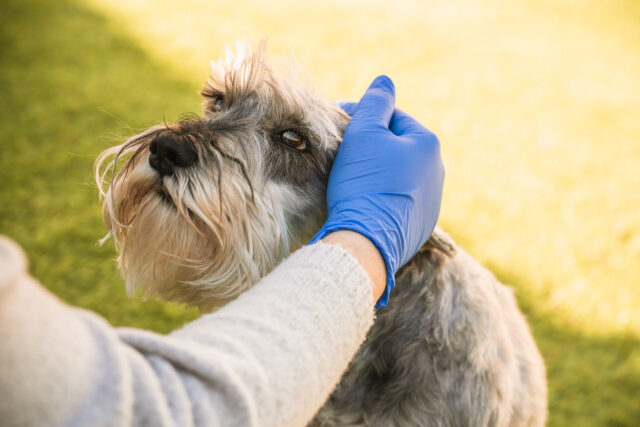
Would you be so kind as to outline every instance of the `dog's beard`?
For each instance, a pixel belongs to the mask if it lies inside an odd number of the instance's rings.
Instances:
[[[130,293],[140,288],[147,297],[155,293],[164,299],[181,301],[208,310],[237,296],[270,271],[290,252],[308,241],[326,217],[324,198],[328,169],[349,118],[338,106],[319,97],[293,74],[280,75],[265,61],[263,45],[253,55],[249,46],[240,46],[238,56],[229,55],[212,66],[212,77],[203,88],[204,118],[188,117],[175,124],[155,126],[125,142],[102,153],[96,163],[96,178],[104,201],[103,216],[119,250],[119,264]],[[196,163],[172,170],[170,176],[159,177],[167,171],[153,170],[148,162],[150,144],[166,133],[181,143],[189,144],[196,152]],[[305,139],[305,149],[294,149],[282,136],[288,130]]]
[[[140,289],[146,297],[155,294],[164,299],[186,302],[207,311],[234,298],[254,284],[290,252],[295,237],[289,234],[292,228],[287,219],[296,216],[284,209],[294,197],[294,193],[288,186],[271,182],[265,183],[255,190],[248,182],[244,172],[233,162],[220,163],[224,170],[219,174],[217,170],[192,172],[179,172],[160,181],[157,173],[148,165],[145,142],[122,146],[105,155],[102,161],[110,154],[133,153],[104,196],[103,216],[120,251],[118,262],[130,294]],[[111,162],[112,167],[117,161],[117,156]]]

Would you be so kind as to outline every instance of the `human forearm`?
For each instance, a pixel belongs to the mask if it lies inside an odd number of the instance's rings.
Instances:
[[[303,249],[235,301],[212,314],[205,316],[168,336],[132,329],[115,330],[94,314],[67,306],[45,290],[21,268],[0,292],[0,396],[0,417],[6,425],[84,425],[102,420],[112,425],[161,425],[173,423],[180,425],[302,425],[314,414],[334,387],[364,338],[373,318],[373,301],[370,281],[356,260],[342,249],[320,243]],[[0,265],[3,257],[0,243]]]
[[[335,244],[342,247],[358,260],[360,264],[367,273],[371,281],[372,287],[372,292],[374,300],[378,300],[384,291],[386,282],[386,268],[384,262],[380,253],[373,243],[361,234],[348,230],[342,230],[331,233],[321,240],[328,244]]]
[[[323,403],[337,383],[364,338],[373,320],[373,299],[370,292],[371,285],[363,270],[353,257],[332,245],[319,244],[306,247],[295,253],[249,291],[215,313],[205,316],[171,335],[227,352],[228,358],[218,358],[236,372],[236,390],[252,390],[247,401],[256,412],[260,425],[304,425]],[[242,420],[235,425],[244,425]]]

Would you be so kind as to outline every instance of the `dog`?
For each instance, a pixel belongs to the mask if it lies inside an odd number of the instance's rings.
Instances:
[[[295,69],[281,73],[267,61],[263,43],[254,52],[247,43],[239,43],[235,53],[228,49],[225,57],[211,64],[211,75],[202,90],[204,116],[184,115],[178,123],[157,125],[102,153],[96,162],[96,177],[103,200],[103,217],[119,250],[118,262],[130,293],[140,288],[144,295],[179,301],[210,311],[246,291],[291,252],[306,243],[326,218],[325,195],[329,170],[350,117],[334,103],[318,95]],[[495,277],[455,244],[447,234],[437,227],[430,239],[398,273],[389,306],[379,310],[367,338],[331,396],[309,425],[319,426],[540,426],[546,422],[547,396],[544,363],[510,289],[498,282]]]

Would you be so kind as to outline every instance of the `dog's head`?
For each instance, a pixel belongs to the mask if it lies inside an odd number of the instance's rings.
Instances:
[[[321,97],[294,75],[282,75],[266,62],[263,45],[253,53],[247,44],[239,44],[236,54],[228,51],[225,58],[213,63],[211,77],[202,90],[204,100],[203,117],[187,117],[174,124],[155,126],[102,153],[96,163],[96,177],[104,200],[103,217],[120,251],[119,264],[130,292],[139,287],[146,295],[157,294],[163,298],[186,302],[207,310],[236,297],[269,271],[292,250],[307,241],[324,220],[325,192],[329,169],[349,117],[335,104]]]

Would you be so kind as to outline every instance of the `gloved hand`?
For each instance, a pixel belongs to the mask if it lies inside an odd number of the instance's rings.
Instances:
[[[385,307],[388,301],[389,294],[395,283],[394,276],[398,269],[410,260],[430,236],[436,224],[439,213],[444,179],[444,169],[441,158],[439,141],[435,135],[404,112],[395,109],[395,90],[392,81],[387,76],[379,76],[372,83],[358,104],[346,104],[340,105],[353,117],[346,129],[330,173],[327,194],[328,217],[325,223],[309,243],[313,243],[332,232],[340,230],[352,230],[365,236],[378,248],[386,265],[387,275],[386,289],[376,304],[376,308]]]

